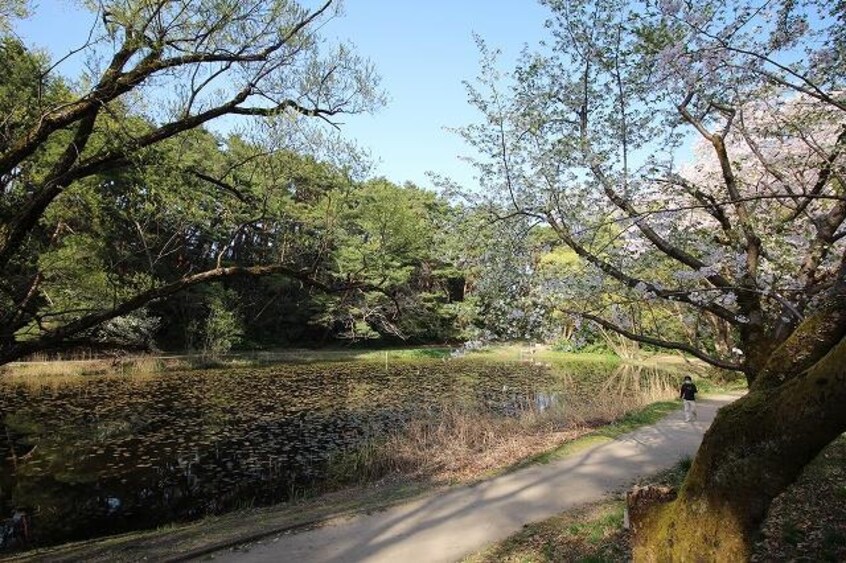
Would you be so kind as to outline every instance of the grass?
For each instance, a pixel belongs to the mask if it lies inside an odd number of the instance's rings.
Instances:
[[[329,349],[320,350],[292,349],[279,351],[234,353],[221,356],[213,356],[201,353],[157,356],[145,355],[110,358],[81,356],[77,358],[56,360],[45,356],[34,356],[26,361],[14,362],[0,367],[0,373],[23,380],[33,380],[52,377],[67,378],[97,375],[151,375],[174,371],[244,367],[261,367],[275,364],[362,361],[379,362],[388,361],[389,363],[427,359],[443,359],[450,356],[451,349],[446,346],[379,350]]]
[[[502,541],[466,558],[463,563],[540,563],[569,561],[588,562],[613,562],[630,560],[630,534],[623,527],[625,501],[621,498],[610,498],[605,500],[589,504],[542,521],[526,525],[521,531]],[[684,459],[671,468],[645,480],[649,482],[678,486],[684,478],[690,466],[690,459]]]
[[[444,359],[450,356],[452,349],[447,347],[426,347],[424,348],[398,349],[380,350],[365,352],[358,352],[353,354],[354,359],[377,361],[383,360],[387,357],[389,361],[402,360],[437,359]]]
[[[623,397],[615,392],[611,395],[600,394],[591,400],[580,399],[574,405],[563,401],[547,409],[528,408],[515,417],[504,417],[475,408],[456,405],[411,420],[404,429],[380,438],[355,451],[340,454],[330,461],[330,481],[336,485],[371,483],[387,478],[405,478],[431,481],[437,484],[474,481],[536,463],[546,463],[566,456],[586,448],[610,441],[637,428],[654,423],[680,407],[676,401],[654,401],[675,395],[675,388],[669,388],[664,380],[656,377],[656,383],[645,385]]]
[[[537,463],[548,463],[568,456],[588,448],[611,441],[622,435],[647,425],[653,424],[680,407],[676,401],[660,401],[648,405],[640,409],[627,413],[620,419],[596,429],[576,439],[565,443],[557,447],[540,453],[520,461],[513,469]]]
[[[453,349],[445,346],[421,347],[372,350],[351,348],[301,349],[234,353],[221,356],[202,354],[121,356],[114,358],[100,358],[83,355],[72,359],[56,360],[46,356],[35,356],[24,362],[14,362],[0,367],[0,374],[34,382],[40,379],[52,377],[67,378],[109,374],[139,376],[198,369],[261,367],[277,364],[293,364],[327,362],[351,362],[360,361],[389,363],[424,360],[450,359]],[[555,351],[547,347],[513,344],[496,346],[469,353],[467,357],[507,363],[516,362],[530,362],[544,365],[553,370],[605,370],[624,365],[647,367],[693,374],[697,377],[707,374],[707,378],[702,380],[700,390],[706,393],[745,388],[745,383],[731,374],[714,372],[709,373],[702,363],[672,354],[644,354],[639,358],[624,361],[612,353],[576,353]]]
[[[544,346],[533,346],[517,344],[509,344],[495,346],[470,353],[471,357],[480,357],[500,361],[532,361],[555,364],[578,362],[585,362],[598,363],[613,367],[621,363],[623,359],[609,352],[566,352],[556,351]]]
[[[623,505],[621,501],[609,500],[592,504],[547,520],[525,526],[523,530],[500,543],[465,559],[463,563],[519,563],[578,561],[586,563],[591,562],[622,561],[627,560],[628,534],[622,527],[623,517]]]
[[[754,548],[751,562],[788,561],[846,561],[846,434],[824,449],[805,470],[798,480],[773,502],[761,530],[761,536]],[[599,562],[631,561],[631,537],[623,527],[624,499],[612,498],[573,510],[543,521],[526,525],[520,532],[465,559],[463,563],[535,563],[559,561]],[[685,459],[670,469],[641,481],[679,487],[691,465],[691,459]]]
[[[737,372],[731,372],[709,367],[702,372],[698,378],[694,376],[695,382],[700,393],[708,394],[745,392],[749,389],[744,374]]]
[[[339,486],[349,483],[362,484],[397,478],[429,481],[436,484],[472,481],[487,475],[492,471],[576,437],[590,430],[580,424],[569,422],[569,414],[555,408],[540,412],[532,408],[516,417],[503,417],[471,407],[452,405],[435,412],[419,416],[406,424],[405,428],[369,443],[365,447],[336,456],[330,463],[330,480]]]

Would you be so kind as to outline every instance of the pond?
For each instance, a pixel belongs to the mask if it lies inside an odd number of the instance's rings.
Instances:
[[[624,393],[620,386],[641,386],[642,370],[613,370],[601,364],[579,366],[568,371],[527,364],[471,360],[400,361],[386,368],[383,363],[351,362],[178,372],[146,376],[98,376],[21,381],[11,377],[0,380],[0,549],[50,544],[156,526],[255,505],[277,503],[318,484],[330,456],[353,449],[369,439],[397,429],[418,412],[435,412],[447,403],[469,405],[507,418],[527,409],[545,410],[563,398],[572,400],[598,393]],[[675,377],[667,374],[668,385],[674,385]]]

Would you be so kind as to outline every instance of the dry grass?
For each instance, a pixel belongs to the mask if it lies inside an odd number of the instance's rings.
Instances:
[[[140,377],[156,375],[174,369],[174,365],[154,356],[138,356],[129,358],[50,361],[34,360],[10,364],[2,368],[2,375],[12,381],[32,387],[56,387],[78,384],[80,379],[91,376],[125,376]]]
[[[494,469],[504,466],[587,433],[591,429],[575,420],[565,425],[563,416],[530,413],[516,418],[504,418],[459,407],[447,407],[438,414],[413,420],[405,431],[391,435],[378,446],[370,449],[374,468],[364,474],[395,473],[414,478],[430,478],[436,481],[459,481],[476,478]]]
[[[119,355],[115,357],[106,357],[83,353],[58,359],[44,354],[35,354],[22,361],[0,366],[0,374],[24,381],[30,379],[36,384],[40,378],[72,378],[81,376],[112,375],[130,376],[159,374],[171,371],[184,371],[197,369],[258,367],[276,364],[325,362],[386,361],[392,363],[425,359],[439,359],[449,356],[449,348],[426,347],[422,348],[373,351],[350,350],[318,350],[294,349],[278,351],[236,353],[219,356],[200,353],[176,355]]]
[[[425,479],[440,483],[469,481],[488,476],[494,471],[514,466],[527,459],[541,460],[539,456],[552,451],[648,405],[675,396],[675,388],[659,376],[644,382],[633,376],[621,378],[603,388],[591,399],[580,398],[571,402],[559,401],[543,409],[533,405],[512,416],[506,417],[464,405],[448,405],[434,412],[424,413],[414,418],[401,430],[371,442],[356,451],[339,454],[330,463],[331,481],[337,485],[372,482],[387,478]],[[642,423],[654,422],[650,418]]]
[[[45,361],[37,360],[25,362],[14,363],[3,367],[3,373],[8,376],[18,378],[22,380],[55,377],[71,377],[102,374],[108,373],[111,369],[109,360],[94,359],[92,360],[55,361]]]
[[[11,363],[0,367],[0,374],[17,382],[37,387],[50,386],[54,387],[69,384],[78,383],[80,378],[95,376],[129,376],[134,378],[159,375],[163,373],[225,367],[233,368],[248,367],[270,363],[260,359],[236,357],[222,359],[207,355],[195,355],[171,356],[138,355],[107,358],[67,359],[57,360],[38,356],[34,356],[25,361]]]

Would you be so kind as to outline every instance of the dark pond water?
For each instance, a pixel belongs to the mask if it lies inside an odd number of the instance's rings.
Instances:
[[[248,506],[283,501],[319,482],[329,456],[356,447],[367,439],[398,428],[415,413],[436,410],[446,402],[459,402],[509,417],[529,408],[544,410],[566,394],[601,389],[613,375],[600,367],[580,371],[578,377],[562,376],[537,366],[459,360],[408,362],[389,366],[368,363],[320,364],[251,369],[196,371],[141,377],[100,377],[57,379],[40,384],[16,382],[12,377],[0,382],[0,518],[0,549],[18,548],[24,535],[28,547],[97,536],[195,518]]]

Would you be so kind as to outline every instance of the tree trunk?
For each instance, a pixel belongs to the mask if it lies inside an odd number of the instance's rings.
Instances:
[[[721,409],[705,437],[677,499],[673,502],[656,506],[645,516],[635,534],[634,561],[742,561],[748,559],[753,538],[772,500],[797,478],[805,466],[828,444],[846,429],[846,338],[840,337],[818,361],[800,373],[785,375],[783,384],[773,387],[762,385],[754,386],[748,395]],[[766,367],[770,376],[775,368],[772,364]],[[806,341],[806,347],[815,347],[815,342]]]

